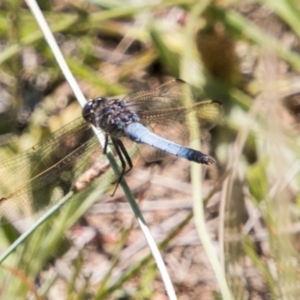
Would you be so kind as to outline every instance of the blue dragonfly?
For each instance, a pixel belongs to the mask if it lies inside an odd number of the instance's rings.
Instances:
[[[186,147],[189,142],[191,129],[199,126],[202,132],[210,129],[219,122],[223,114],[223,107],[220,102],[209,100],[196,102],[196,97],[188,84],[180,79],[176,79],[161,86],[156,89],[140,91],[130,94],[122,99],[109,99],[102,97],[96,98],[87,102],[82,111],[83,118],[79,118],[57,131],[47,141],[42,142],[15,158],[0,163],[0,223],[12,222],[32,215],[51,206],[71,189],[81,192],[91,183],[103,187],[112,183],[117,184],[122,176],[136,164],[137,159],[132,159],[131,154],[148,162],[160,161],[168,155],[174,155],[194,162],[208,165],[214,162],[209,156],[199,151]],[[121,175],[117,178],[110,169],[105,154],[111,144],[120,169]],[[90,125],[103,130],[105,138],[102,149]],[[188,122],[188,115],[194,113],[194,122]],[[186,97],[190,97],[191,103],[185,106]]]

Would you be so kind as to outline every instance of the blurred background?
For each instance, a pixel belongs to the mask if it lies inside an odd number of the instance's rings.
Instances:
[[[228,284],[235,299],[298,299],[300,294],[299,282],[300,260],[298,239],[300,227],[299,201],[300,167],[299,155],[300,69],[299,41],[300,33],[300,5],[296,0],[196,1],[187,0],[161,1],[108,0],[74,1],[54,0],[39,3],[73,74],[87,98],[102,96],[121,96],[137,90],[155,87],[174,78],[181,78],[193,86],[200,97],[216,100],[223,103],[225,110],[224,119],[202,140],[202,150],[214,158],[216,164],[202,169],[203,180],[202,189],[208,230],[224,268]],[[149,250],[120,187],[114,196],[99,197],[91,210],[66,207],[63,212],[41,227],[1,265],[0,296],[4,299],[167,299],[156,265],[148,258]],[[81,111],[34,19],[24,1],[0,1],[0,156],[2,162],[29,148],[81,115]],[[158,164],[136,168],[126,177],[157,242],[165,240],[162,252],[179,299],[221,299],[220,289],[196,231],[192,214],[192,189],[190,177],[190,163],[180,158],[169,164]],[[16,238],[21,230],[8,224],[0,228],[0,252],[4,251]]]

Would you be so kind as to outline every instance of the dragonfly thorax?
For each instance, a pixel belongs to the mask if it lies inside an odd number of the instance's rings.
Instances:
[[[139,118],[137,114],[133,111],[127,108],[125,102],[117,99],[108,100],[107,98],[98,97],[87,102],[82,111],[83,118],[88,122],[92,124],[96,127],[104,130],[109,133],[113,133],[117,130],[122,130],[128,125],[133,122],[138,122]]]

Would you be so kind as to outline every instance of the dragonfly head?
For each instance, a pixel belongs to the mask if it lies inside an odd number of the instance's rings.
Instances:
[[[82,110],[82,115],[85,120],[92,123],[92,121],[94,118],[95,114],[96,114],[102,111],[102,109],[106,106],[108,101],[107,98],[102,97],[98,97],[90,100],[85,104]]]

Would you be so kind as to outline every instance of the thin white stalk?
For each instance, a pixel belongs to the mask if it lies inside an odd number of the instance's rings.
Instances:
[[[86,100],[66,62],[46,21],[42,12],[37,4],[35,0],[25,0],[35,18],[47,41],[66,79],[70,85],[79,104],[83,107],[86,102]],[[159,250],[152,236],[129,188],[123,177],[120,183],[129,202],[134,212],[141,229],[147,241],[160,272],[168,295],[170,300],[175,300],[177,299],[174,288]],[[112,155],[108,154],[108,158],[117,176],[118,176],[119,172],[117,165]],[[65,196],[61,201],[51,209],[51,214],[58,209],[70,198]],[[98,138],[99,142],[104,141],[103,133],[96,129],[94,131]],[[31,229],[20,238],[21,241],[24,241],[37,227]],[[45,218],[41,218],[36,224],[41,225],[45,220]],[[15,249],[19,243],[13,248]],[[47,212],[46,216],[48,216]]]

